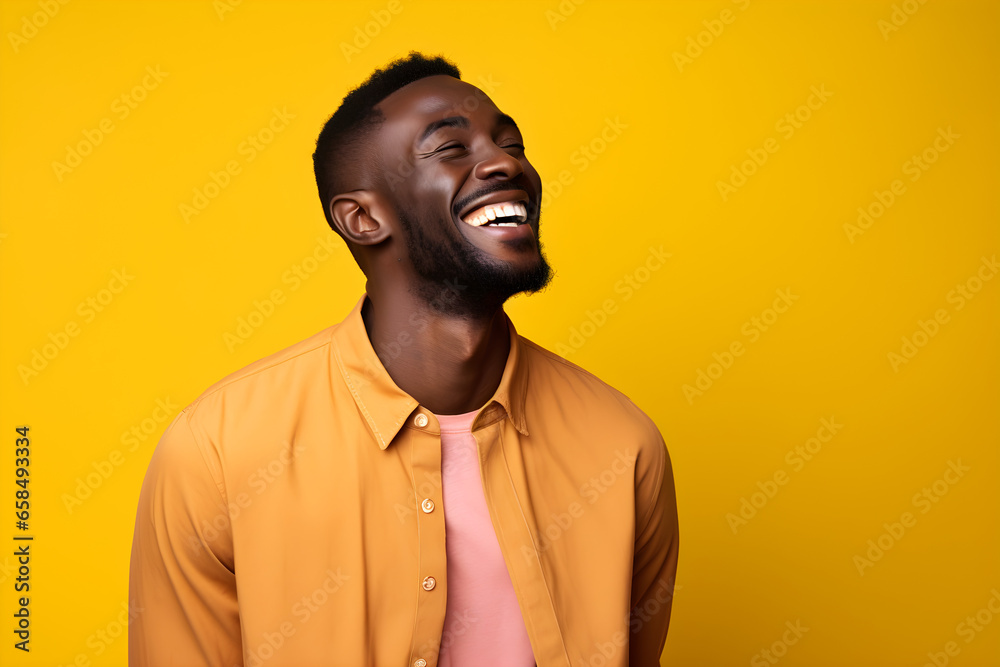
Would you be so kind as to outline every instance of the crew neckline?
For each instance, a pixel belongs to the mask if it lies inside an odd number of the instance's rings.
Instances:
[[[476,415],[480,411],[477,409],[472,411],[464,413],[452,415],[448,415],[433,413],[439,422],[441,432],[446,433],[466,432],[471,431],[471,427]]]

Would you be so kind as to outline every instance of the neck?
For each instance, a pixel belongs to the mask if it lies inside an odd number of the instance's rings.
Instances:
[[[383,291],[370,282],[365,286],[368,297],[362,307],[362,315],[370,342],[395,384],[431,412],[438,414],[460,414],[479,409],[492,397],[500,383],[510,349],[510,337],[502,305],[491,312],[469,316],[441,312],[407,290]]]

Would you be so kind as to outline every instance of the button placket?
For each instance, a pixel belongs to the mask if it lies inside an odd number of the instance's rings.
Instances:
[[[414,573],[418,579],[418,589],[409,664],[415,666],[436,667],[436,652],[444,626],[446,607],[446,590],[438,587],[445,585],[446,570],[445,525],[443,513],[435,510],[442,495],[441,482],[441,444],[439,435],[425,429],[431,425],[430,415],[422,410],[410,417],[411,457],[414,503],[421,510],[416,513],[417,526],[413,536],[417,540],[418,568]]]

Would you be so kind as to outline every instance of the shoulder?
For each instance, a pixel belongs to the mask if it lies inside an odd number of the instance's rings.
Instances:
[[[337,325],[333,325],[309,337],[257,360],[225,376],[212,384],[182,409],[157,444],[155,455],[163,467],[174,471],[197,470],[208,471],[223,495],[226,472],[254,462],[261,456],[273,456],[274,443],[282,441],[275,433],[285,433],[311,401],[323,401],[330,393],[330,348],[333,332]]]
[[[630,435],[648,447],[663,447],[663,439],[654,420],[624,393],[584,368],[524,337],[519,336],[529,363],[529,386],[535,385],[533,389],[552,395],[567,412],[592,418],[599,417],[605,423],[611,422],[619,432]]]
[[[329,357],[332,334],[337,325],[332,325],[305,339],[255,361],[229,374],[212,384],[183,409],[194,423],[223,418],[225,411],[241,415],[253,415],[256,408],[275,407],[325,383],[329,375]]]
[[[530,397],[541,409],[529,423],[529,430],[536,421],[560,419],[550,433],[568,434],[573,440],[576,454],[586,451],[606,452],[611,448],[625,447],[634,460],[634,480],[638,524],[643,526],[652,512],[653,504],[665,485],[672,485],[672,466],[665,441],[655,421],[625,394],[582,367],[521,336],[529,363],[528,381]]]

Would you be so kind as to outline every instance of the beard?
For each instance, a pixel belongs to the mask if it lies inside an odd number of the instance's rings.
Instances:
[[[551,281],[552,271],[543,254],[540,240],[533,236],[539,261],[526,270],[520,270],[505,262],[492,257],[460,236],[449,235],[443,240],[432,239],[425,234],[425,222],[411,217],[397,207],[397,215],[405,232],[409,258],[416,272],[423,279],[420,283],[410,286],[410,290],[436,311],[451,316],[480,319],[492,315],[511,297],[521,292],[534,293],[545,287]],[[443,218],[436,221],[437,228],[444,229],[446,222]]]

